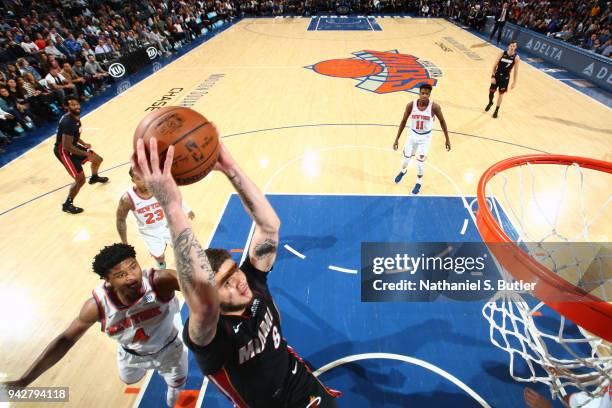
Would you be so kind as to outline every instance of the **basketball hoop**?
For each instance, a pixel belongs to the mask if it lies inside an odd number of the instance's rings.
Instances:
[[[527,155],[506,159],[490,167],[482,176],[478,184],[476,224],[483,240],[498,263],[505,279],[514,279],[536,284],[531,294],[542,302],[534,306],[516,292],[498,292],[483,308],[483,314],[491,325],[490,336],[492,343],[510,354],[510,374],[515,380],[525,382],[542,382],[549,386],[553,397],[566,394],[565,386],[575,386],[592,397],[597,397],[610,386],[612,375],[612,309],[612,296],[606,294],[612,279],[606,263],[610,257],[600,244],[591,242],[590,230],[607,210],[612,199],[609,193],[612,178],[604,180],[602,185],[600,178],[612,173],[612,163],[588,158],[556,155]],[[568,186],[575,178],[579,186],[579,196],[572,195],[580,214],[576,235],[565,236],[557,227],[564,219],[559,217],[561,203],[556,210],[546,210],[537,201],[536,169],[544,173],[557,175],[563,182],[558,200],[562,203],[566,201]],[[571,252],[571,266],[578,270],[581,263],[572,247],[579,241],[598,249],[585,262],[598,266],[597,282],[589,286],[570,283],[561,272],[568,264],[554,261],[555,251],[540,250],[551,240]],[[520,203],[521,211],[517,211],[510,201],[507,190],[509,185],[508,178],[518,174],[519,193],[514,196],[521,200],[531,197],[530,202],[545,222],[545,231],[535,236],[526,232],[530,223],[520,218],[524,213],[524,204]],[[598,177],[598,196],[609,194],[590,220],[585,209],[585,169],[594,170]],[[496,204],[496,197],[490,197],[492,179],[501,180],[506,208],[513,219],[503,223]],[[544,304],[561,315],[558,328],[554,332],[541,328],[537,317]],[[524,168],[531,175],[531,189],[524,195]],[[528,372],[515,366],[516,356],[521,357]],[[540,185],[557,187],[558,183],[548,182]],[[556,165],[544,168],[535,165]],[[553,261],[547,263],[541,260],[545,258]],[[578,325],[577,330],[568,320]],[[595,295],[593,287],[600,288]],[[531,248],[525,243],[534,242]]]

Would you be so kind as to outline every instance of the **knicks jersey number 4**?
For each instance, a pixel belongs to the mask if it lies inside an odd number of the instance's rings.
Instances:
[[[101,320],[101,330],[124,347],[139,353],[148,354],[156,352],[169,343],[178,332],[174,322],[174,316],[179,310],[178,300],[173,296],[169,299],[161,299],[155,290],[154,283],[154,269],[143,270],[142,280],[143,288],[143,294],[137,301],[130,305],[117,304],[105,282],[94,289],[92,293],[97,305]]]

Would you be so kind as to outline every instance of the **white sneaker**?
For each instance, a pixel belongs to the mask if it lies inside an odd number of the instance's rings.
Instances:
[[[182,389],[182,387],[178,388],[168,387],[167,386],[166,402],[168,407],[173,408],[178,399],[180,392]]]

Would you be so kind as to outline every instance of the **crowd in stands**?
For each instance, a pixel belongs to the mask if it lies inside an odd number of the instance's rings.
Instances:
[[[576,1],[520,0],[518,1],[508,1],[509,9],[508,21],[548,36],[554,37],[599,54],[610,57],[612,53],[612,40],[610,36],[610,26],[612,22],[612,16],[610,12],[610,3],[595,0],[587,1]],[[446,15],[474,28],[482,28],[485,22],[485,16],[497,14],[503,3],[502,1],[496,1],[486,2],[470,0],[464,1],[446,1],[449,10],[442,8]]]
[[[175,0],[10,0],[0,7],[0,144],[7,143],[47,121],[56,120],[63,112],[64,99],[72,94],[85,102],[108,87],[110,79],[106,69],[111,61],[139,47],[154,45],[162,55],[168,55],[200,36],[218,20],[229,20],[237,16],[311,15],[329,13],[410,13],[434,17],[447,17],[477,29],[483,29],[487,15],[496,15],[504,2],[500,0],[479,1],[473,0]],[[537,0],[509,0],[509,21],[609,57],[612,53],[610,4],[595,0],[559,1]]]
[[[161,55],[169,55],[203,34],[218,19],[232,19],[235,15],[234,5],[228,0],[213,3],[201,1],[143,0],[136,1],[120,0],[13,0],[0,7],[0,145],[10,143],[13,139],[26,136],[27,132],[49,121],[56,121],[64,112],[64,101],[69,96],[75,96],[84,102],[107,89],[111,80],[107,68],[112,61],[142,46],[155,46]],[[211,12],[215,12],[214,18],[210,18]]]

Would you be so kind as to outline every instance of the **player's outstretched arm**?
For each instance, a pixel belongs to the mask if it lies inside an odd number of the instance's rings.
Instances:
[[[224,173],[239,195],[245,209],[255,224],[255,227],[249,250],[250,261],[254,267],[261,271],[267,272],[271,270],[275,260],[278,246],[279,237],[280,221],[275,211],[266,197],[240,167],[221,141],[221,145],[219,158],[214,170]]]
[[[68,328],[51,342],[22,376],[17,380],[4,383],[2,385],[12,388],[22,388],[27,386],[64,357],[64,356],[91,326],[100,319],[95,301],[92,297],[84,303],[77,318],[74,319]]]
[[[403,117],[400,123],[396,138],[393,145],[393,150],[397,150],[399,146],[399,140],[403,131],[405,127],[413,106],[413,102],[409,102],[406,107]]]
[[[438,118],[445,137],[445,146],[447,151],[451,151],[451,145],[448,133],[447,127],[440,105],[434,102],[432,108],[434,115]]]
[[[144,180],[147,187],[157,199],[166,214],[173,241],[178,277],[180,288],[190,309],[189,334],[191,341],[200,346],[205,346],[211,342],[216,333],[216,328],[219,315],[219,301],[215,281],[215,276],[205,252],[195,236],[184,212],[181,205],[181,196],[177,185],[171,174],[171,168],[174,151],[174,147],[170,146],[167,151],[163,171],[160,168],[156,138],[151,138],[149,148],[150,158],[147,157],[142,139],[138,140],[137,145],[136,158],[132,157],[132,165],[135,172]]]
[[[124,194],[119,201],[118,206],[116,212],[116,227],[122,243],[126,244],[128,243],[127,236],[127,225],[126,221],[129,211],[133,209],[131,201],[127,195],[128,194]]]

